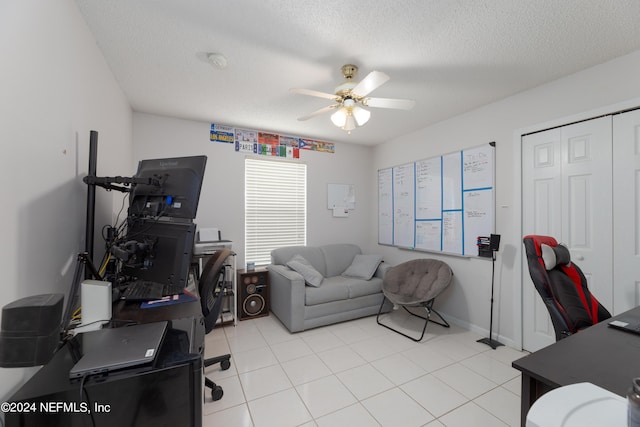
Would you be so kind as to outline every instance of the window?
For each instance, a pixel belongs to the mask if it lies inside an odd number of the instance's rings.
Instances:
[[[245,163],[245,262],[253,262],[257,265],[266,265],[270,263],[270,253],[273,249],[286,246],[301,245],[306,245],[306,164],[281,161],[246,158]]]

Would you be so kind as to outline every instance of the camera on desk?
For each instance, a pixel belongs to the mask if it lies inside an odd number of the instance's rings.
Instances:
[[[155,246],[157,242],[157,238],[145,238],[143,242],[132,240],[114,245],[110,249],[110,253],[123,262],[126,267],[147,269],[152,267],[155,254]]]

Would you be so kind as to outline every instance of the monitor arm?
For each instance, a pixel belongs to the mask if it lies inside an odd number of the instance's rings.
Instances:
[[[83,178],[83,182],[88,185],[99,186],[109,191],[112,190],[116,190],[122,192],[131,192],[131,186],[139,185],[151,185],[157,187],[161,187],[163,183],[163,179],[153,178],[129,177],[116,176],[114,177],[99,177],[92,175],[88,175]],[[114,184],[122,184],[120,185],[112,185]]]

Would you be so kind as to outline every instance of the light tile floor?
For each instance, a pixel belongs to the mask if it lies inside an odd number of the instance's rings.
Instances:
[[[507,347],[495,349],[475,341],[482,337],[453,325],[448,329],[434,323],[429,324],[425,338],[418,344],[377,324],[374,316],[292,334],[272,315],[267,317],[238,322],[237,326],[227,326],[212,331],[206,338],[206,357],[227,353],[232,353],[231,368],[222,372],[218,365],[207,368],[205,375],[224,388],[224,397],[216,402],[211,401],[210,393],[206,393],[203,415],[203,426],[260,427],[264,426],[347,427],[372,426],[445,426],[449,427],[518,426],[520,418],[520,373],[511,367],[512,361],[527,354]],[[401,311],[393,311],[385,320],[415,336],[421,329],[414,318]]]

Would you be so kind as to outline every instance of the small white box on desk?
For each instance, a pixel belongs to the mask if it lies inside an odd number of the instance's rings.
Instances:
[[[73,332],[77,333],[100,329],[104,323],[109,322],[112,316],[112,287],[111,282],[94,280],[84,280],[81,284],[81,305],[82,321],[81,325],[75,328]]]

